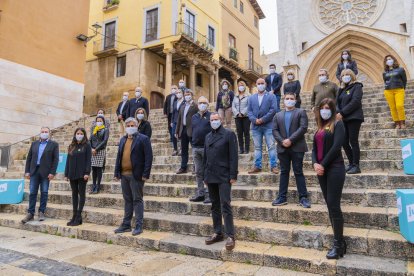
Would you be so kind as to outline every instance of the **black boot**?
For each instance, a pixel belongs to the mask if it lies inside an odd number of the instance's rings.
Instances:
[[[326,256],[327,259],[338,259],[343,257],[346,253],[347,246],[343,236],[343,232],[344,224],[343,219],[332,219],[333,224],[332,225],[334,233],[334,239],[333,246],[329,251]]]
[[[75,218],[74,222],[73,222],[72,226],[78,226],[82,224],[82,212],[80,211],[78,211]]]
[[[350,170],[346,172],[348,173],[346,174],[360,174],[361,172],[359,165],[360,164],[354,164]]]
[[[73,215],[71,219],[67,224],[67,226],[73,226],[73,224],[75,220],[77,213],[77,211],[75,210],[73,210]]]

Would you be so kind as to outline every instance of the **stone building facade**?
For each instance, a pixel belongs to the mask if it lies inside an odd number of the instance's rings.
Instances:
[[[390,54],[394,55],[406,70],[409,78],[414,77],[414,2],[410,0],[277,0],[278,14],[278,27],[279,51],[266,56],[264,63],[268,64],[275,63],[279,71],[285,72],[290,69],[296,71],[305,91],[310,91],[317,80],[317,73],[320,67],[328,69],[333,80],[340,59],[341,51],[348,48],[351,52],[353,58],[357,61],[359,69],[359,80],[365,83],[382,83],[383,61],[385,55]]]

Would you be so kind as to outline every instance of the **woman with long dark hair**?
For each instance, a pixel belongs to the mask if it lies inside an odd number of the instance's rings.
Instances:
[[[405,90],[407,82],[406,74],[404,68],[400,67],[399,63],[395,57],[391,55],[387,55],[384,59],[384,70],[383,77],[385,88],[384,94],[389,106],[392,118],[395,124],[396,129],[406,129],[405,118],[406,120],[405,113],[404,105],[405,97]]]
[[[317,125],[318,129],[314,137],[312,156],[312,162],[314,169],[317,174],[320,185],[328,210],[330,220],[334,234],[333,248],[325,255],[329,259],[337,259],[344,256],[347,246],[343,237],[344,221],[341,209],[341,199],[345,178],[345,167],[341,149],[344,143],[345,129],[342,121],[336,121],[335,116],[336,112],[336,108],[334,100],[326,98],[321,101],[319,107],[319,111],[316,115]]]
[[[343,50],[341,53],[340,62],[339,62],[337,67],[336,76],[338,80],[341,84],[342,81],[341,76],[342,71],[346,69],[349,69],[353,71],[356,76],[358,75],[358,70],[356,61],[353,59],[352,58],[350,50]]]
[[[99,193],[100,189],[101,179],[102,181],[103,171],[105,166],[106,152],[106,148],[109,137],[109,130],[106,126],[104,117],[98,116],[95,121],[96,121],[96,125],[93,129],[91,138],[92,156],[91,160],[92,172],[93,185],[90,193],[95,194]]]
[[[68,148],[68,153],[65,171],[65,179],[70,181],[72,192],[73,216],[71,220],[66,224],[69,226],[77,226],[82,224],[82,213],[85,202],[87,181],[88,181],[91,169],[91,157],[92,155],[91,146],[88,140],[86,132],[84,128],[77,128],[74,133],[71,143]]]

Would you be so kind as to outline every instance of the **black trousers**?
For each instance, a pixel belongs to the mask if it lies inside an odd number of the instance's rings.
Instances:
[[[208,183],[208,188],[212,204],[211,211],[212,211],[213,227],[216,234],[223,234],[223,226],[222,219],[224,219],[225,234],[229,237],[234,237],[234,227],[233,214],[231,204],[231,184],[229,183],[212,184]]]
[[[170,142],[173,142],[173,135],[174,135],[172,131],[172,125],[171,127],[172,119],[172,113],[169,113],[168,116],[168,131],[170,135]]]
[[[360,155],[359,138],[359,134],[362,122],[363,121],[357,120],[352,120],[350,121],[344,122],[345,130],[345,141],[343,147],[350,163],[351,164],[358,165],[359,167]]]
[[[191,136],[190,138],[187,134],[187,130],[186,126],[184,126],[182,131],[180,139],[181,139],[181,169],[187,169],[189,156],[189,145],[191,141]]]
[[[95,191],[100,191],[100,187],[103,174],[103,168],[101,167],[92,167],[92,175],[93,185],[92,190]]]
[[[341,240],[343,236],[343,227],[344,221],[342,212],[341,207],[341,198],[345,180],[345,169],[344,164],[335,164],[335,165],[325,168],[325,172],[323,176],[318,176],[318,178],[323,195],[328,208],[329,217],[334,231],[334,235],[336,240]]]
[[[86,192],[86,187],[87,181],[85,181],[82,177],[81,179],[71,180],[70,179],[70,184],[72,191],[72,197],[73,211],[76,212],[82,212],[85,204]]]
[[[124,217],[122,225],[126,227],[131,227],[131,222],[134,211],[136,218],[136,226],[143,226],[144,207],[143,194],[144,182],[135,180],[135,178],[131,175],[121,175],[121,185],[123,196],[125,202],[124,209]]]
[[[250,121],[248,117],[239,117],[235,118],[236,129],[238,138],[239,147],[241,151],[249,151],[250,145]]]
[[[278,153],[278,158],[280,162],[280,169],[281,167],[280,176],[279,194],[278,198],[286,199],[287,197],[288,188],[291,166],[292,166],[296,181],[297,189],[299,195],[299,199],[303,198],[303,197],[307,198],[308,196],[305,179],[303,172],[303,166],[304,152],[295,152],[288,148],[282,153]]]

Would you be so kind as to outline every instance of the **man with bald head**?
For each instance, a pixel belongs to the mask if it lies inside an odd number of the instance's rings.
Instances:
[[[249,172],[249,174],[254,174],[262,171],[262,148],[263,138],[265,138],[268,150],[270,167],[270,172],[274,174],[278,174],[277,163],[277,157],[275,147],[275,141],[272,132],[272,122],[277,109],[277,101],[275,95],[266,92],[266,83],[263,78],[259,78],[256,82],[258,93],[250,96],[248,104],[248,116],[252,126],[252,133],[254,145],[254,167]]]
[[[129,110],[128,117],[132,117],[135,118],[135,114],[137,109],[140,108],[144,108],[147,114],[148,117],[149,115],[149,104],[148,100],[144,97],[142,95],[142,91],[141,87],[136,87],[135,90],[135,98],[130,100],[129,103]]]

